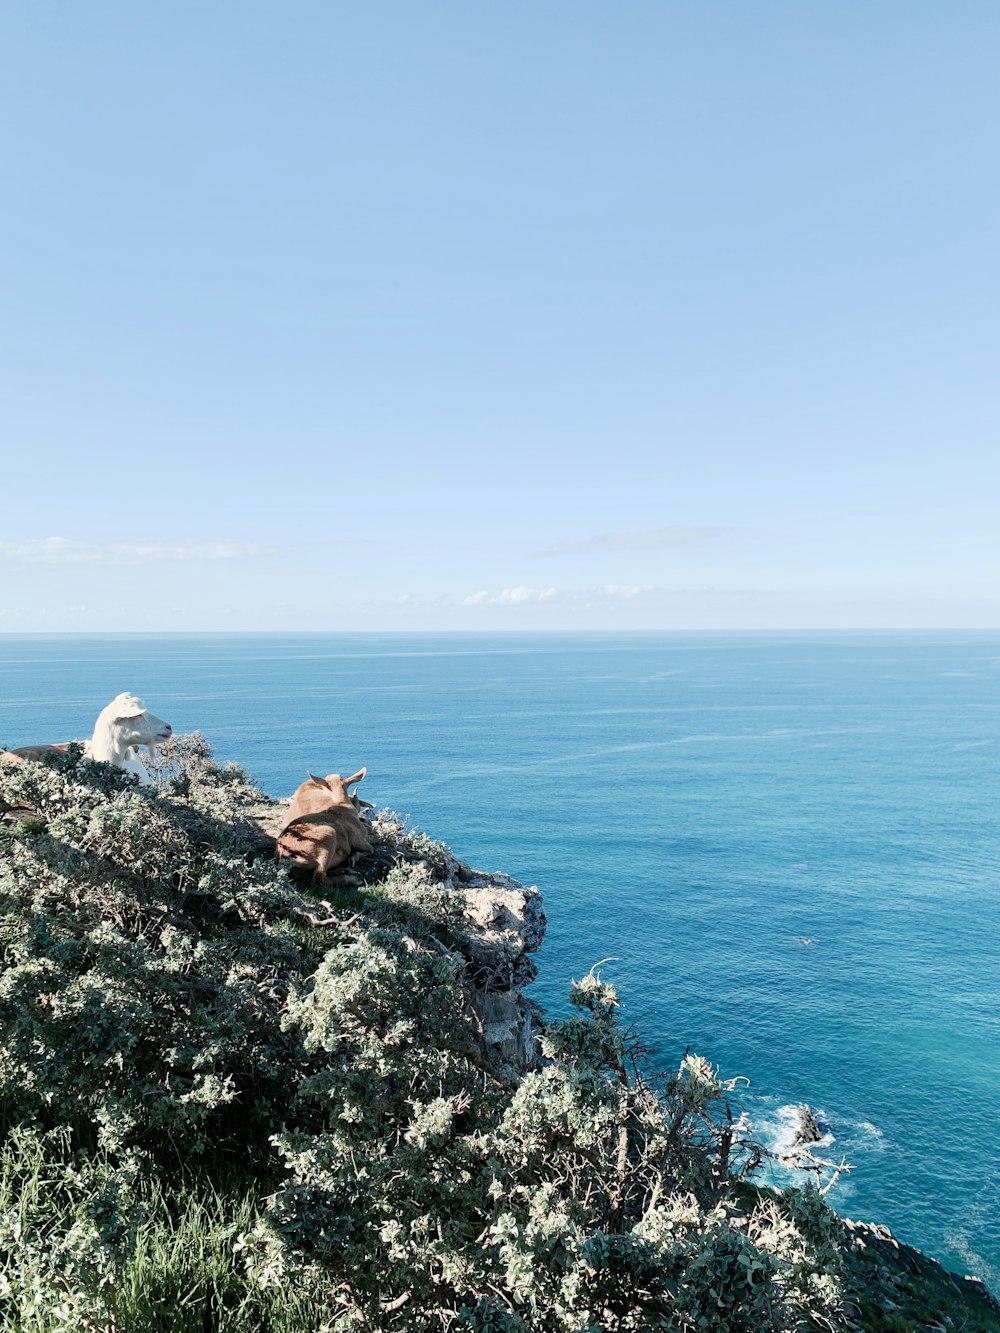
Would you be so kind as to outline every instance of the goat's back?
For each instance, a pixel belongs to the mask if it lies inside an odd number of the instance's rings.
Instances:
[[[311,867],[318,878],[328,870],[344,864],[354,852],[370,853],[372,849],[364,823],[352,808],[338,805],[296,815],[286,822],[276,841],[276,855],[278,859],[289,858],[299,865]]]
[[[32,760],[36,761],[50,754],[65,754],[68,750],[71,742],[51,743],[19,747],[6,751],[6,755],[16,756],[18,761]]]

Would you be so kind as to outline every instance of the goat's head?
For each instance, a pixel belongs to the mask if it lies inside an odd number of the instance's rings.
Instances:
[[[148,747],[151,758],[155,759],[155,747],[169,739],[172,734],[172,727],[148,711],[142,701],[133,694],[125,692],[119,695],[102,710],[95,725],[92,746],[94,757],[119,762],[124,758],[129,750],[144,745]]]
[[[146,745],[151,748],[168,740],[172,734],[172,727],[148,711],[142,701],[132,694],[125,693],[118,696],[109,707],[112,711],[112,721],[118,731],[123,743],[131,746]]]
[[[336,773],[321,777],[308,772],[309,784],[324,789],[330,793],[334,804],[348,806],[353,806],[356,810],[370,803],[362,802],[356,794],[350,792],[349,788],[360,782],[366,775],[367,770],[365,766],[352,776],[345,778]]]

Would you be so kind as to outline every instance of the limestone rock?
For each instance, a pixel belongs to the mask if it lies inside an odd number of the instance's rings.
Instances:
[[[482,874],[462,865],[462,876],[455,888],[464,900],[463,917],[464,930],[457,934],[456,946],[467,962],[475,1007],[482,1023],[482,1037],[489,1060],[503,1077],[517,1077],[540,1062],[539,1036],[542,1029],[542,1010],[523,994],[522,988],[534,980],[537,970],[532,955],[542,943],[546,924],[541,895],[536,887],[527,887],[500,873]]]
[[[541,896],[537,888],[522,886],[504,875],[475,874],[471,882],[456,887],[465,901],[463,917],[468,926],[459,946],[470,965],[477,987],[489,991],[506,991],[529,984],[537,974],[534,961],[528,956],[540,947],[546,925]]]

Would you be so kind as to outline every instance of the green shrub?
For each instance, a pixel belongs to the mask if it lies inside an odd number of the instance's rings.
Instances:
[[[217,767],[201,737],[175,742],[152,790],[80,756],[0,770],[0,798],[38,815],[7,829],[0,847],[0,1114],[7,1135],[0,1198],[0,1329],[199,1330],[467,1329],[472,1330],[796,1330],[838,1319],[841,1289],[838,1224],[814,1189],[774,1197],[747,1186],[761,1154],[724,1105],[728,1087],[704,1059],[687,1054],[670,1079],[649,1080],[638,1046],[621,1032],[616,991],[594,972],[572,987],[573,1016],[547,1026],[541,1064],[512,1087],[486,1060],[469,972],[449,933],[461,919],[460,870],[446,847],[408,831],[388,812],[372,821],[376,853],[359,888],[319,895],[295,886],[270,857],[256,820],[274,807],[237,766]]]

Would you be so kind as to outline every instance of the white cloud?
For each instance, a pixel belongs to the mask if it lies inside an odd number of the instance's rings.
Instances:
[[[608,584],[601,591],[606,598],[613,598],[632,599],[645,592],[653,591],[652,585],[627,585],[627,586]]]
[[[169,542],[146,540],[89,542],[59,537],[50,537],[16,542],[0,541],[0,560],[19,564],[36,565],[137,565],[160,562],[235,560],[276,554],[274,548],[262,545],[214,541]]]
[[[635,549],[649,549],[685,546],[731,533],[734,529],[718,526],[680,525],[670,525],[651,530],[604,533],[578,540],[561,541],[533,554],[540,556],[616,552]]]
[[[516,605],[526,602],[543,602],[551,600],[559,594],[556,588],[550,588],[543,590],[535,590],[522,586],[509,589],[503,589],[497,599],[501,603]]]
[[[656,591],[651,585],[625,585],[607,584],[601,587],[582,590],[560,590],[554,587],[543,589],[534,589],[523,586],[502,589],[499,593],[493,594],[485,590],[481,590],[463,599],[463,606],[514,606],[532,604],[556,603],[566,605],[580,604],[589,605],[596,601],[632,600],[644,594]]]
[[[504,588],[497,594],[493,595],[483,589],[463,599],[463,605],[519,605],[529,603],[542,603],[551,601],[559,596],[558,590],[553,587],[542,590],[537,590],[522,586],[510,588]]]

